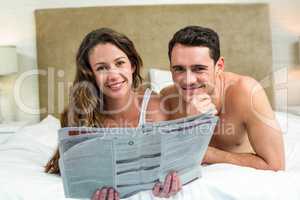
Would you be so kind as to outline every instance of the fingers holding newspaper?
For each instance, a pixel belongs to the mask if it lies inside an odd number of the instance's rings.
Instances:
[[[91,199],[92,200],[119,200],[120,198],[118,193],[114,188],[110,187],[104,187],[100,189],[97,189],[95,193],[93,195]]]
[[[154,196],[158,197],[167,198],[175,195],[182,189],[182,185],[179,177],[176,172],[170,172],[166,177],[164,183],[159,182],[155,184],[152,190]],[[120,198],[118,193],[114,188],[110,187],[104,187],[96,190],[91,199],[92,200],[119,200]]]
[[[152,190],[154,196],[158,197],[167,198],[175,195],[182,189],[182,185],[179,177],[176,172],[170,172],[166,177],[164,183],[161,183],[159,182],[155,184]]]
[[[218,113],[217,112],[215,105],[213,103],[211,98],[208,94],[204,93],[203,94],[193,95],[192,99],[190,101],[187,105],[187,113],[189,113],[189,115],[197,115],[205,113],[211,110],[212,110],[214,115]]]

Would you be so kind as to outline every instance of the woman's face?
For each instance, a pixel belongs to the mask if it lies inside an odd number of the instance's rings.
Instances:
[[[91,51],[89,55],[89,62],[96,79],[97,84],[99,88],[103,93],[107,97],[115,99],[124,97],[124,95],[128,94],[132,87],[132,75],[134,71],[129,59],[125,53],[120,49],[116,46],[110,43],[104,44],[99,44],[94,47]]]

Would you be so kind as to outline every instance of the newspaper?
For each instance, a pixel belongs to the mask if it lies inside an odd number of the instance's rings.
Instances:
[[[201,163],[216,125],[218,118],[210,113],[199,115],[175,120],[152,123],[147,123],[140,127],[134,128],[107,128],[73,127],[63,128],[59,130],[59,148],[60,156],[59,165],[64,187],[65,197],[76,198],[90,198],[97,188],[105,187],[114,187],[119,193],[122,199],[128,197],[140,191],[147,190],[151,190],[157,181],[163,182],[167,174],[171,171],[177,171],[183,185],[201,177]]]

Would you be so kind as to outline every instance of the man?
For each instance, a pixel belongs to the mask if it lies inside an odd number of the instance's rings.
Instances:
[[[224,58],[220,55],[220,51],[218,34],[211,29],[197,26],[188,26],[175,33],[169,44],[169,51],[170,69],[172,73],[173,80],[175,84],[162,90],[161,94],[163,102],[172,119],[178,118],[205,112],[215,107],[219,120],[203,162],[208,164],[217,163],[228,163],[260,169],[277,171],[284,169],[284,155],[282,135],[267,97],[263,89],[257,81],[250,77],[240,75],[224,71]]]

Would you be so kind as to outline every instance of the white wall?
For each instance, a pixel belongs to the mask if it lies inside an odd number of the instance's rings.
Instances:
[[[300,95],[294,91],[300,91],[300,76],[295,76],[294,70],[300,71],[300,50],[299,46],[300,42],[300,14],[299,10],[300,6],[300,0],[294,0],[282,1],[278,0],[276,1],[271,1],[271,20],[272,34],[273,56],[273,65],[275,73],[275,85],[276,105],[277,109],[281,110],[286,111],[288,105],[300,105]],[[293,69],[292,73],[289,72]]]
[[[266,3],[270,3],[271,7],[271,21],[272,33],[273,53],[274,69],[278,69],[295,65],[300,62],[296,58],[297,51],[295,49],[295,45],[299,38],[300,32],[300,12],[296,9],[300,7],[299,0],[276,1],[266,0],[222,0],[185,0],[157,0],[153,1],[147,0],[142,1],[138,0],[101,0],[47,0],[10,0],[8,1],[2,1],[0,9],[0,22],[1,26],[0,33],[0,45],[16,45],[19,57],[19,61],[20,73],[26,71],[37,68],[35,32],[34,9],[49,8],[72,7],[99,6],[106,5],[125,5],[169,4],[192,3]],[[21,91],[21,95],[22,101],[26,106],[37,110],[39,106],[38,99],[38,84],[36,76],[31,76],[22,84]],[[0,82],[9,95],[10,102],[13,102],[12,86],[15,82],[17,76],[15,75],[8,78],[1,78]],[[33,121],[39,121],[38,115],[24,113],[18,106],[15,111],[16,115],[9,117],[18,120],[24,119]],[[279,99],[277,102],[278,106],[282,106],[285,102]]]

